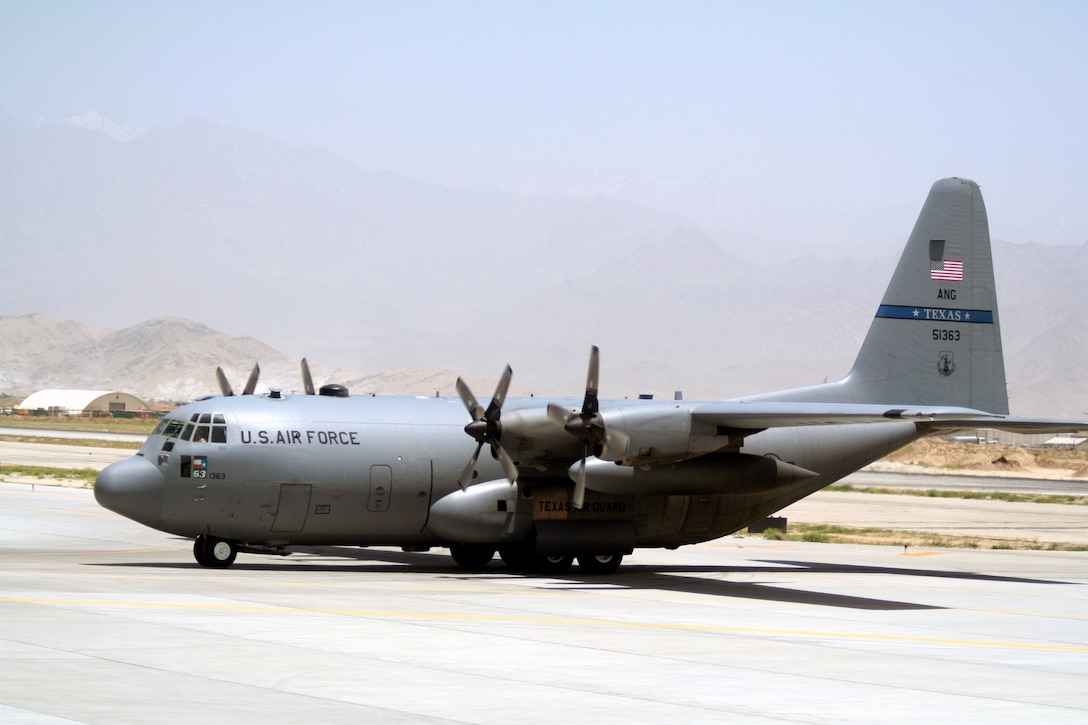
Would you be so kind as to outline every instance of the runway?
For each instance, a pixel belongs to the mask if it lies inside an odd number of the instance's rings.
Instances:
[[[0,441],[0,474],[4,465],[36,466],[69,469],[88,469],[101,470],[110,464],[133,456],[137,452],[131,449],[99,448],[62,444],[46,444]]]
[[[824,545],[731,538],[674,551],[638,550],[615,577],[535,578],[509,574],[497,563],[482,574],[463,574],[442,551],[412,555],[391,549],[325,549],[279,559],[243,554],[231,570],[203,570],[192,561],[190,542],[154,532],[97,507],[89,490],[0,484],[0,721],[7,723],[282,722],[686,722],[1014,722],[1083,723],[1088,712],[1088,553],[926,550],[904,555],[899,547]]]

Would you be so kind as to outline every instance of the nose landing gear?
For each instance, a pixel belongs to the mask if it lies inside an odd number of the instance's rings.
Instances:
[[[194,543],[193,552],[195,560],[202,566],[210,568],[229,568],[234,562],[238,552],[237,545],[231,541],[214,537],[198,535]]]

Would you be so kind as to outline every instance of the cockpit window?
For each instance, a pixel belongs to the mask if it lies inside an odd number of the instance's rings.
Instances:
[[[183,424],[180,420],[169,418],[162,418],[151,435],[162,435],[168,438],[176,438],[181,432],[183,428]]]
[[[227,438],[226,432],[227,428],[224,416],[220,414],[204,413],[193,413],[180,436],[184,440],[199,443],[227,443]]]

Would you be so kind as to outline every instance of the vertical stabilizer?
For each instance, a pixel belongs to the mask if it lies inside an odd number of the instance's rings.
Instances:
[[[967,179],[947,178],[934,183],[849,376],[837,383],[774,394],[767,398],[800,401],[962,406],[1007,415],[1008,403],[987,216],[978,184]]]

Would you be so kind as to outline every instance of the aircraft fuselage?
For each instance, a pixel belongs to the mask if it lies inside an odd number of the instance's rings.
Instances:
[[[632,546],[675,546],[709,540],[735,531],[919,436],[913,423],[775,429],[749,436],[743,447],[648,471],[597,460],[604,474],[613,468],[635,475],[634,490],[670,490],[680,476],[691,480],[692,495],[626,493],[621,480],[618,494],[589,489],[582,509],[571,506],[571,479],[566,467],[524,465],[516,487],[506,483],[499,463],[485,452],[478,460],[476,484],[462,492],[457,479],[474,443],[465,433],[465,411],[457,398],[262,396],[213,397],[178,409],[167,416],[128,465],[131,478],[148,478],[138,495],[125,476],[102,477],[95,492],[105,506],[152,527],[185,537],[207,536],[240,542],[244,547],[276,549],[293,545],[392,545],[415,548],[469,541],[499,545],[531,538],[544,528],[628,526]],[[559,429],[541,454],[543,459],[578,459],[580,445]],[[508,418],[541,409],[546,401],[528,398],[506,401]],[[798,479],[773,469],[777,460],[822,473],[818,476]],[[617,401],[647,409],[687,407],[686,403],[659,401]],[[515,447],[511,454],[522,464],[522,454],[535,455]],[[611,490],[599,474],[600,488]]]

